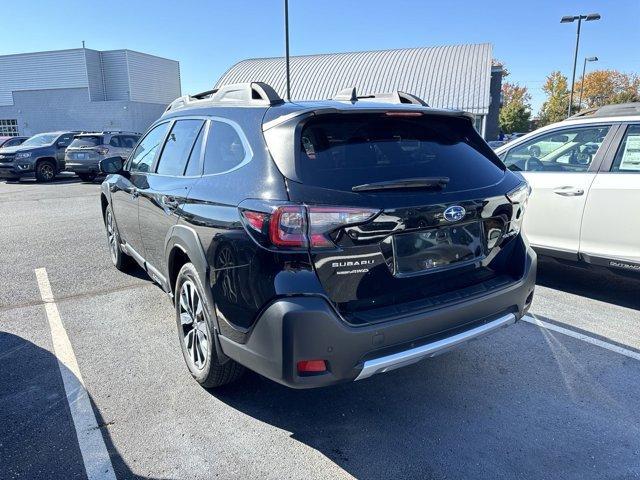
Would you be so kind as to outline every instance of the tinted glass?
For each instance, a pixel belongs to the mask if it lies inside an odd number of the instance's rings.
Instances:
[[[94,147],[102,144],[103,140],[103,136],[81,136],[74,139],[69,146],[71,147],[78,148],[84,147],[85,148],[90,147]]]
[[[222,173],[230,170],[239,165],[245,159],[245,150],[238,132],[230,125],[225,123],[212,120],[206,146],[205,157],[204,174]]]
[[[301,132],[296,172],[304,184],[339,190],[351,191],[352,187],[364,184],[397,180],[430,177],[449,177],[447,191],[479,187],[494,184],[503,176],[503,167],[488,146],[483,142],[467,119],[429,115],[421,116],[394,116],[383,114],[347,114],[343,115],[323,115],[309,121]]]
[[[611,171],[615,172],[636,173],[640,173],[640,125],[631,125],[628,128],[616,155]]]
[[[57,141],[57,143],[61,145],[60,146],[64,147],[65,146],[69,146],[72,141],[75,134],[69,133],[70,134],[65,134],[59,137]]]
[[[157,172],[158,174],[179,176],[183,174],[192,148],[195,140],[203,124],[203,120],[179,120],[174,125],[168,136],[158,163]]]
[[[207,128],[202,127],[199,133],[191,152],[185,173],[186,176],[195,176],[200,175],[201,171],[200,160],[202,149],[202,145],[204,134]]]
[[[509,150],[504,161],[508,168],[515,171],[541,171],[564,172],[584,172],[588,170],[591,163],[609,130],[611,126],[593,126],[587,127],[569,128],[547,133],[534,138]]]
[[[165,122],[153,128],[142,141],[134,151],[129,160],[129,171],[149,172],[154,160],[157,151],[165,136],[170,122]]]
[[[123,148],[130,148],[130,149],[134,148],[140,137],[138,136],[120,136],[120,146]]]
[[[8,147],[20,145],[20,144],[25,140],[16,138],[17,139],[13,139],[9,140],[3,144],[3,147]]]
[[[110,146],[119,147],[121,146],[120,136],[114,136],[110,138],[109,144]]]

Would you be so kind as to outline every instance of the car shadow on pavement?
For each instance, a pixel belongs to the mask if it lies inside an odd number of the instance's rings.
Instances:
[[[547,257],[539,257],[537,276],[537,284],[546,287],[620,306],[633,309],[640,310],[640,275],[633,277],[629,275],[616,275],[604,268],[590,268],[561,263]]]
[[[631,446],[640,434],[640,418],[634,409],[639,406],[640,386],[632,386],[633,393],[617,383],[633,382],[634,375],[640,374],[640,362],[618,372],[620,378],[606,379],[591,371],[593,357],[603,353],[595,347],[586,347],[577,340],[522,323],[439,357],[362,381],[313,390],[292,390],[250,372],[241,382],[209,392],[220,401],[260,421],[291,433],[292,438],[316,450],[357,478],[610,478],[617,475],[623,478],[638,466]],[[618,357],[608,359],[614,365]]]
[[[5,479],[19,478],[84,479],[86,475],[83,461],[57,360],[52,353],[16,335],[0,331],[0,460],[0,478]],[[135,475],[119,454],[112,441],[106,423],[90,397],[92,409],[118,479],[147,478]]]

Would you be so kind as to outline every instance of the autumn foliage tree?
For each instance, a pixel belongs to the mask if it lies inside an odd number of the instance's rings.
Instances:
[[[547,78],[545,83],[542,87],[547,96],[547,98],[540,111],[539,118],[539,125],[541,126],[560,121],[566,119],[569,102],[569,94],[567,77],[563,75],[558,71],[553,71]]]
[[[586,74],[584,78],[584,88],[582,92],[582,104],[578,107],[594,107],[609,104],[613,104],[640,101],[640,77],[632,74],[627,74],[614,70],[598,70]],[[574,86],[574,98],[580,98],[582,79],[581,77]]]
[[[512,83],[507,82],[502,85],[502,105],[499,112],[499,119],[500,129],[505,133],[521,132],[529,129],[531,113],[531,108],[530,103],[531,97],[526,87],[521,87]]]

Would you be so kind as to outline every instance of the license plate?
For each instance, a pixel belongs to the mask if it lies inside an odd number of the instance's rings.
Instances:
[[[393,249],[395,272],[398,276],[437,270],[455,265],[474,262],[486,256],[486,243],[484,239],[483,226],[479,221],[465,224],[447,226],[434,229],[402,234],[398,234],[393,237]]]
[[[82,160],[86,159],[86,154],[84,153],[78,153],[77,152],[76,157],[78,160]]]

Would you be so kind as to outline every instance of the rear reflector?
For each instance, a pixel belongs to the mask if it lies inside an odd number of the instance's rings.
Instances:
[[[325,360],[307,360],[303,361],[298,361],[297,366],[298,373],[318,373],[327,371],[326,363]]]

